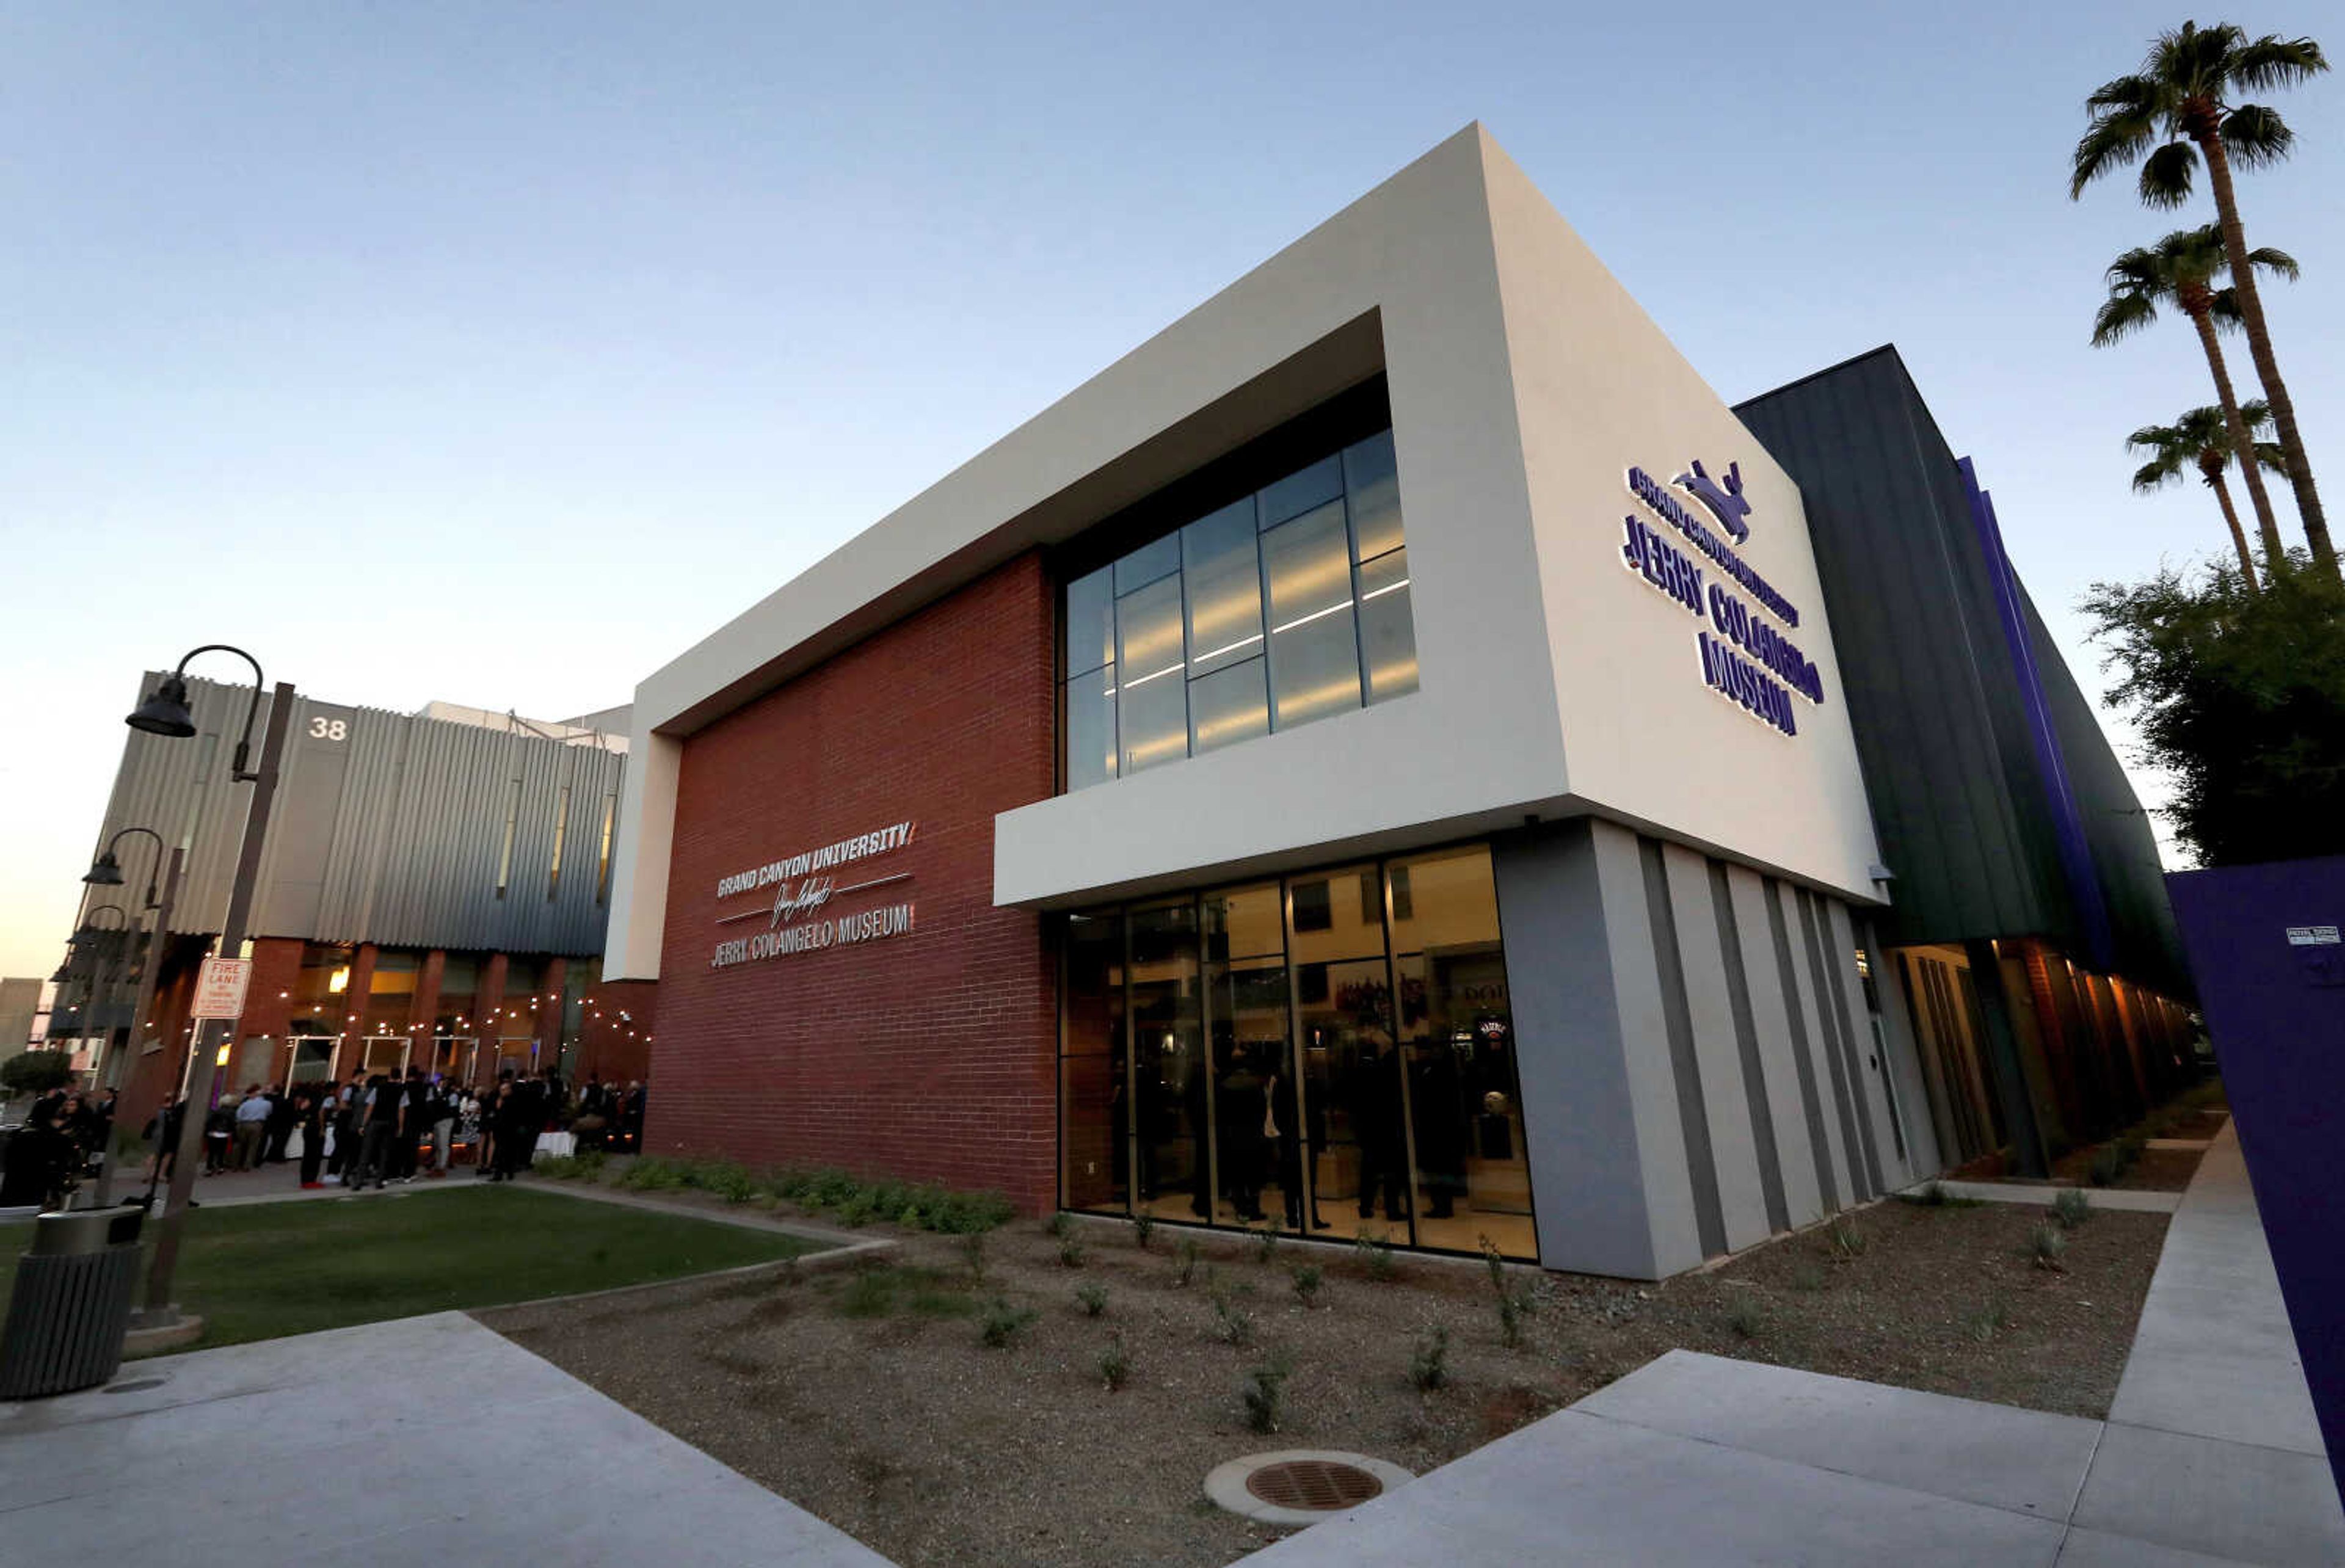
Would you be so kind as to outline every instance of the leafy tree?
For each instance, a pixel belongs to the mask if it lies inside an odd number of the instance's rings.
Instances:
[[[2195,468],[2216,496],[2236,548],[2244,586],[2252,593],[2260,588],[2249,548],[2223,474],[2233,451],[2223,409],[2203,405],[2185,411],[2173,425],[2142,427],[2127,439],[2127,448],[2148,459],[2133,475],[2133,489],[2141,493],[2151,493],[2181,478],[2187,470]],[[2269,431],[2269,410],[2261,400],[2252,400],[2238,410],[2256,443],[2257,461],[2267,466],[2283,467],[2278,446],[2261,438]]]
[[[2118,678],[2107,699],[2135,710],[2147,761],[2170,770],[2178,786],[2168,814],[2178,835],[2208,864],[2219,865],[2345,853],[2345,584],[2312,570],[2273,573],[2257,595],[2230,566],[2218,564],[2194,580],[2169,570],[2141,584],[2097,583],[2082,603]]]
[[[2196,329],[2214,380],[2224,423],[2256,511],[2269,572],[2285,570],[2285,549],[2258,463],[2249,429],[2234,391],[2218,335],[2218,327],[2238,319],[2237,288],[2218,288],[2213,279],[2227,263],[2222,243],[2213,226],[2168,233],[2153,247],[2132,248],[2117,258],[2104,274],[2109,294],[2095,316],[2092,343],[2106,348],[2155,321],[2161,304],[2179,309]],[[2267,248],[2250,253],[2249,265],[2293,278],[2298,264],[2285,253]]]
[[[26,1050],[0,1062],[0,1087],[11,1096],[43,1093],[69,1085],[76,1077],[70,1064],[70,1056],[64,1051]]]
[[[2249,36],[2228,23],[2202,29],[2189,21],[2156,37],[2138,72],[2106,83],[2087,99],[2088,126],[2072,155],[2071,199],[2100,176],[2139,160],[2138,191],[2145,204],[2161,209],[2179,207],[2191,195],[2197,166],[2204,162],[2254,364],[2269,400],[2313,560],[2334,580],[2340,570],[2290,399],[2277,364],[2232,183],[2232,165],[2250,169],[2281,160],[2291,151],[2295,136],[2275,109],[2238,100],[2238,95],[2295,86],[2330,69],[2321,47],[2310,37]]]

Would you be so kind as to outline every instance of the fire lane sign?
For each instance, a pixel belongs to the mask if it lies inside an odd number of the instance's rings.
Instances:
[[[250,959],[208,957],[201,964],[191,1015],[196,1019],[236,1019],[243,1013],[252,964]]]

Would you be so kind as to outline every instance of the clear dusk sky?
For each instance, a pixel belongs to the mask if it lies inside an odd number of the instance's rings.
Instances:
[[[2176,5],[1986,0],[1966,5],[944,5],[300,4],[15,5],[0,13],[0,669],[9,696],[0,753],[0,974],[47,974],[58,961],[143,670],[211,640],[249,646],[277,677],[326,698],[411,712],[432,697],[548,718],[624,702],[647,672],[1461,126],[1479,118],[1730,402],[1893,339],[1958,451],[1976,456],[2020,568],[2088,690],[2103,684],[2072,606],[2085,585],[2220,549],[2223,525],[2203,490],[2134,499],[2123,435],[2210,398],[2200,354],[2180,322],[2100,353],[2085,341],[2106,261],[2178,221],[2141,208],[2121,179],[2069,202],[2065,170],[2090,88],[2131,68]],[[2336,507],[2345,490],[2345,76],[2275,97],[2302,139],[2292,164],[2241,181],[2250,241],[2293,251],[2307,276],[2266,296],[2301,421]],[[2345,34],[2333,8],[2296,1],[2225,15],[2255,32]]]

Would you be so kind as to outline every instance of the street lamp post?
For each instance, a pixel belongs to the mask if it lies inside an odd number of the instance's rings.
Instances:
[[[183,672],[192,658],[208,652],[232,652],[252,666],[256,681],[232,763],[231,780],[253,784],[246,825],[217,951],[224,956],[239,956],[246,936],[271,805],[296,692],[289,683],[275,684],[258,770],[247,771],[251,733],[264,676],[258,661],[243,650],[226,644],[208,644],[191,651],[125,721],[134,729],[177,739],[195,734]],[[183,1068],[182,1091],[186,1098],[169,1189],[157,1237],[143,1309],[133,1317],[136,1330],[163,1330],[178,1326],[181,1316],[170,1295],[202,1145],[205,1111],[195,1105],[192,1087],[197,1064],[211,1059],[214,1037],[228,1038],[237,1020],[199,1020]]]
[[[74,957],[81,953],[86,941],[88,952],[84,1003],[72,1037],[85,1039],[97,1009],[102,977],[109,966],[107,953],[97,938],[101,933],[120,933],[126,947],[136,923],[119,905],[109,903],[95,905],[86,911],[73,936],[68,939],[68,957],[56,977],[61,987],[71,978]],[[117,916],[121,924],[110,926],[96,924],[96,916],[110,912]],[[50,1034],[56,1035],[54,1016]]]
[[[173,846],[158,899],[151,866],[146,905],[156,916],[145,958],[140,966],[139,985],[131,1017],[131,1039],[135,1043],[148,1022],[174,906],[184,869],[184,850]],[[123,881],[113,846],[129,834],[145,834],[156,841],[156,859],[161,860],[165,841],[149,827],[127,827],[116,834],[83,881],[95,885],[119,885]],[[102,1209],[111,1203],[116,1163],[110,1128],[107,1147],[102,1153],[95,1201]],[[109,1087],[106,1069],[112,1042],[109,1029],[106,1052],[101,1054],[97,1080],[100,1087]]]

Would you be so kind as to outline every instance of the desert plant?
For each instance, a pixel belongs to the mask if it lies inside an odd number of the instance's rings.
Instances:
[[[1183,1237],[1176,1247],[1174,1282],[1176,1287],[1186,1288],[1192,1281],[1201,1256],[1201,1247],[1193,1237]]]
[[[2055,1270],[2064,1269],[2062,1259],[2067,1246],[2067,1233],[2057,1222],[2037,1225],[2031,1233],[2030,1249],[2035,1262],[2038,1267]]]
[[[1838,1254],[1844,1259],[1852,1259],[1864,1255],[1868,1243],[1867,1239],[1852,1219],[1841,1215],[1832,1220],[1829,1231],[1831,1241]]]
[[[973,1230],[963,1234],[959,1245],[962,1259],[973,1280],[983,1280],[986,1268],[986,1233],[981,1230]]]
[[[1998,1298],[1965,1316],[1963,1321],[1965,1330],[1973,1340],[1983,1343],[1990,1340],[1998,1333],[2011,1325],[2012,1320],[2007,1304]]]
[[[1043,1228],[1046,1233],[1054,1239],[1064,1239],[1069,1236],[1072,1226],[1071,1215],[1063,1210],[1051,1213],[1044,1222]]]
[[[1121,1390],[1128,1379],[1130,1371],[1130,1360],[1121,1331],[1111,1330],[1108,1343],[1099,1353],[1095,1364],[1106,1388],[1111,1391]]]
[[[1078,1288],[1075,1293],[1076,1300],[1087,1316],[1096,1318],[1102,1315],[1108,1304],[1109,1295],[1106,1286],[1094,1282],[1087,1282]]]
[[[746,1167],[733,1161],[710,1161],[699,1168],[693,1175],[694,1185],[721,1198],[727,1203],[738,1204],[748,1201],[759,1189],[759,1183]]]
[[[1254,1325],[1252,1316],[1244,1308],[1234,1305],[1226,1294],[1217,1293],[1211,1302],[1215,1318],[1215,1334],[1224,1342],[1242,1348],[1252,1344],[1254,1335]]]
[[[1058,1259],[1062,1267],[1082,1268],[1085,1259],[1085,1249],[1081,1239],[1070,1233],[1060,1238],[1058,1251]]]
[[[1295,1266],[1292,1271],[1293,1290],[1303,1306],[1307,1309],[1312,1307],[1323,1284],[1323,1270],[1319,1265],[1306,1263]]]
[[[1812,1259],[1802,1259],[1794,1263],[1792,1271],[1791,1281],[1794,1289],[1808,1291],[1817,1291],[1825,1288],[1827,1278],[1824,1269]]]
[[[1249,1428],[1259,1434],[1277,1431],[1284,1411],[1284,1387],[1291,1372],[1291,1364],[1284,1355],[1277,1355],[1250,1370],[1240,1390]]]
[[[1408,1377],[1412,1385],[1421,1392],[1434,1391],[1447,1384],[1449,1376],[1447,1361],[1449,1336],[1447,1326],[1432,1323],[1422,1331],[1414,1349],[1408,1369]]]
[[[1379,1282],[1388,1282],[1397,1277],[1397,1264],[1394,1250],[1382,1231],[1373,1233],[1362,1231],[1354,1244],[1369,1278]]]
[[[1275,1227],[1266,1224],[1257,1229],[1249,1229],[1254,1239],[1254,1259],[1257,1263],[1267,1264],[1273,1260],[1279,1239]]]
[[[2123,1162],[2115,1146],[2106,1146],[2096,1153],[2088,1168],[2087,1178],[2093,1185],[2102,1187],[2112,1185],[2123,1174]]]
[[[1756,1338],[1762,1325],[1762,1320],[1757,1302],[1746,1294],[1739,1295],[1730,1307],[1726,1318],[1727,1325],[1737,1337],[1746,1340]]]
[[[1144,1250],[1150,1248],[1156,1221],[1152,1213],[1143,1210],[1134,1215],[1132,1223],[1134,1240],[1137,1247]]]
[[[1535,1309],[1536,1298],[1530,1288],[1514,1286],[1507,1277],[1503,1255],[1488,1237],[1483,1236],[1478,1239],[1496,1300],[1500,1324],[1502,1344],[1510,1349],[1520,1346],[1522,1320]]]
[[[2093,1211],[2090,1199],[2083,1190],[2072,1188],[2062,1189],[2056,1197],[2053,1206],[2053,1214],[2061,1227],[2073,1229],[2089,1219]]]
[[[988,1306],[980,1318],[980,1341],[989,1348],[1004,1348],[1015,1341],[1035,1320],[1038,1315],[1033,1309],[1011,1306],[1005,1299],[997,1297]]]

